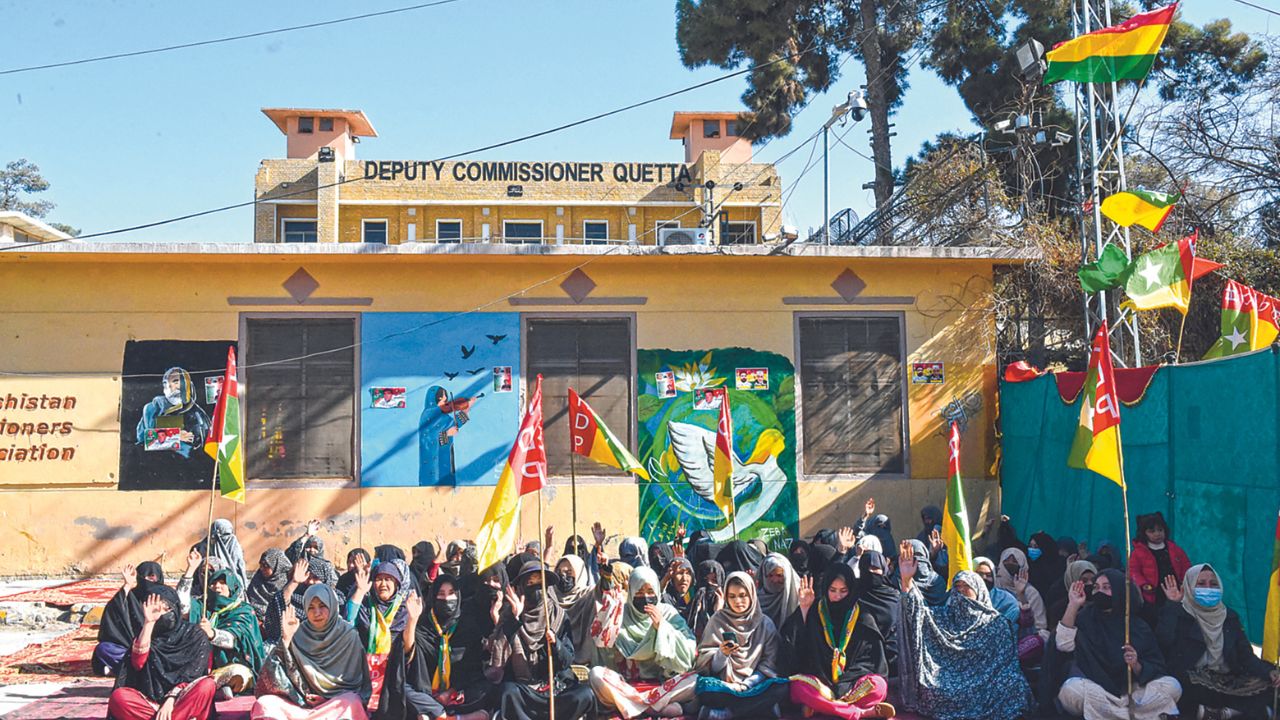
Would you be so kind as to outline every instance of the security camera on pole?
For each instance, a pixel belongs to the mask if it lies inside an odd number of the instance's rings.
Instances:
[[[854,91],[849,93],[845,102],[833,108],[831,116],[823,125],[823,219],[823,244],[830,244],[829,178],[828,155],[829,148],[828,143],[829,129],[837,123],[844,125],[848,118],[852,118],[854,123],[859,122],[866,117],[868,109],[866,101],[861,91]]]

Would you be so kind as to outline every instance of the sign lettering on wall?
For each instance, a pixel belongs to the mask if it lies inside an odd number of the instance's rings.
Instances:
[[[31,377],[0,377],[0,486],[27,485],[37,486],[114,484],[116,479],[113,460],[118,444],[117,437],[120,379],[116,376],[63,376],[55,378]]]
[[[364,161],[364,180],[403,181],[501,182],[562,182],[658,184],[691,183],[692,177],[688,166],[680,163],[617,163],[606,169],[605,164],[597,162],[525,162],[501,161],[467,162],[419,161]]]

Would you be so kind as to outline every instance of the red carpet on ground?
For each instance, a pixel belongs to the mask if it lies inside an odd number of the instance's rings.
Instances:
[[[4,602],[41,602],[51,606],[68,608],[78,604],[105,605],[120,588],[120,581],[107,579],[87,579],[47,588],[26,591],[0,598]]]
[[[31,645],[15,653],[0,657],[0,686],[46,682],[63,682],[92,677],[91,658],[96,644],[97,628],[92,626],[81,626],[51,641]]]

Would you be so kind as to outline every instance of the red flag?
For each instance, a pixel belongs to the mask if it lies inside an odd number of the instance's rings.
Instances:
[[[519,434],[510,454],[507,467],[518,479],[520,495],[538,491],[545,486],[548,472],[543,434],[542,391],[541,387],[542,376],[538,375],[534,392],[530,400],[529,407],[521,424]]]

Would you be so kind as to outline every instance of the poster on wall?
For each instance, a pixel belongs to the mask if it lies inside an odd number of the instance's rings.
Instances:
[[[741,347],[693,351],[639,350],[637,354],[638,388],[638,457],[651,477],[639,484],[640,531],[649,541],[670,541],[681,523],[690,532],[705,529],[716,543],[732,539],[733,526],[713,501],[712,457],[719,414],[704,411],[712,401],[717,409],[728,396],[732,415],[735,463],[733,480],[738,536],[742,539],[760,538],[772,548],[785,553],[791,538],[798,534],[798,503],[796,482],[794,369],[788,357]],[[760,372],[771,388],[739,390],[737,378],[739,368]],[[660,381],[664,373],[670,373],[675,386],[668,397]]]
[[[518,313],[363,313],[361,323],[361,386],[368,397],[390,390],[396,412],[389,412],[372,402],[361,411],[361,485],[374,487],[413,486],[447,487],[495,484],[519,424],[518,368],[520,363],[520,322]]]
[[[769,372],[767,368],[737,368],[735,371],[735,389],[742,391],[767,391],[769,388]]]
[[[913,362],[911,365],[911,380],[912,384],[942,384],[945,382],[944,363],[940,362]]]
[[[221,385],[219,381],[225,369],[228,348],[236,345],[234,340],[208,341],[144,340],[125,342],[121,389],[119,490],[154,490],[207,489],[212,481],[213,461],[203,450],[203,445],[212,428],[212,416]]]
[[[369,391],[370,397],[370,407],[376,409],[403,409],[407,408],[406,391],[405,387],[370,387]]]

